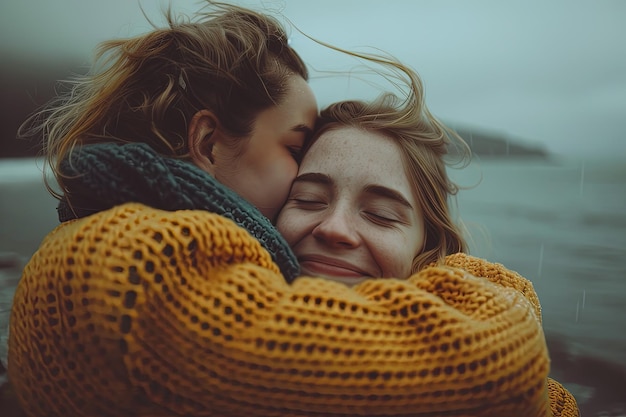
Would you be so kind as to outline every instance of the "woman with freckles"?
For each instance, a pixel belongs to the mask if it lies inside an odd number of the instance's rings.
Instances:
[[[452,139],[460,149],[466,149],[465,143],[426,112],[422,115],[407,106],[406,117],[394,109],[398,99],[392,95],[384,95],[375,103],[349,101],[337,103],[322,111],[316,136],[305,155],[287,201],[278,218],[277,226],[296,254],[304,274],[323,277],[353,285],[368,278],[381,277],[407,278],[429,264],[440,262],[448,255],[466,251],[466,244],[459,227],[453,220],[449,208],[450,200],[458,189],[447,176],[445,159]],[[411,123],[410,117],[418,118]]]
[[[411,259],[424,248],[424,221],[417,195],[418,190],[413,189],[404,170],[401,151],[392,139],[382,134],[348,126],[328,130],[320,136],[305,157],[292,187],[289,199],[278,220],[278,228],[289,243],[297,257],[304,275],[325,277],[352,285],[372,277],[408,277],[412,271]],[[358,142],[358,152],[353,146]]]
[[[372,102],[347,101],[334,104],[323,110],[317,124],[317,130],[303,158],[286,203],[277,218],[277,227],[290,245],[300,264],[303,276],[296,283],[304,284],[320,278],[344,284],[360,294],[375,294],[383,299],[399,287],[399,278],[428,291],[446,305],[469,317],[480,310],[489,315],[491,301],[478,307],[485,298],[479,291],[464,289],[462,281],[493,285],[487,292],[517,298],[514,304],[532,306],[534,324],[541,333],[541,313],[538,299],[531,282],[500,265],[466,255],[466,243],[450,212],[449,204],[458,189],[445,172],[448,148],[454,144],[461,150],[468,149],[462,140],[431,116],[421,101],[421,86],[416,73],[398,64],[409,80],[412,92],[404,102],[389,93]],[[476,362],[463,363],[474,354],[466,350],[459,355],[445,356],[452,346],[459,349],[457,342],[462,331],[453,324],[456,320],[442,311],[414,320],[406,306],[395,313],[408,318],[407,324],[428,323],[425,328],[417,326],[417,331],[427,333],[415,347],[431,366],[444,363],[444,373],[448,375],[450,401],[439,405],[426,404],[416,408],[426,415],[443,416],[454,410],[463,410],[471,416],[503,415],[578,416],[579,412],[574,398],[557,382],[547,377],[549,369],[536,366],[549,356],[542,338],[539,356],[523,357],[531,350],[528,337],[515,341],[521,332],[496,331],[488,337],[491,348],[508,341],[513,350],[498,349],[490,357],[504,360],[507,355],[522,369],[533,369],[531,378],[540,383],[520,396],[512,393],[504,405],[493,399],[476,408],[465,408],[454,398],[453,379],[463,380],[465,372]],[[461,274],[461,281],[432,278],[446,270]],[[438,346],[420,350],[419,343],[430,344],[435,339]],[[464,323],[465,331],[478,323]],[[496,385],[510,377],[497,377]],[[420,309],[413,306],[409,311],[416,312]]]

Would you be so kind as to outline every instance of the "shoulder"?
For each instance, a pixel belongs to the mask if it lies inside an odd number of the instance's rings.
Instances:
[[[54,230],[44,239],[34,258],[57,256],[59,251],[73,254],[70,256],[94,262],[108,262],[105,258],[127,259],[131,261],[155,256],[162,261],[165,257],[177,259],[186,263],[197,258],[199,260],[210,259],[214,262],[225,263],[249,260],[262,265],[274,265],[270,255],[248,231],[231,220],[220,215],[202,210],[186,210],[168,211],[157,209],[138,203],[126,203],[90,216],[65,223]]]

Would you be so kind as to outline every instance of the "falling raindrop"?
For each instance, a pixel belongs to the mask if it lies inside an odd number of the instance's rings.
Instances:
[[[578,324],[580,316],[582,314],[582,310],[585,308],[586,298],[586,290],[583,290],[582,295],[582,303],[580,298],[577,300],[576,311],[576,316],[575,320]]]
[[[540,247],[539,259],[537,276],[540,278],[542,274],[543,264],[544,247],[544,243],[542,243]]]

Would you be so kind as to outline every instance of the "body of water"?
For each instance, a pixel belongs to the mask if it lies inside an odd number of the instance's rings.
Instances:
[[[459,213],[471,234],[471,254],[501,263],[532,281],[541,301],[544,327],[551,352],[553,376],[574,393],[585,416],[626,416],[626,162],[605,159],[571,159],[498,159],[476,162],[464,170],[451,172],[454,179],[462,185],[476,185],[469,189],[461,191],[458,197]]]

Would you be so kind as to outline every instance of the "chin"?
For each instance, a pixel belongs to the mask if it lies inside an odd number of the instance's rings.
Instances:
[[[368,279],[370,277],[354,277],[336,276],[318,275],[320,274],[315,275],[307,274],[308,275],[341,283],[351,287],[356,285]]]

